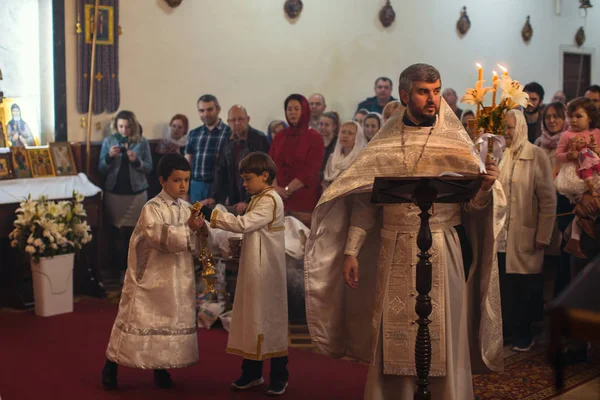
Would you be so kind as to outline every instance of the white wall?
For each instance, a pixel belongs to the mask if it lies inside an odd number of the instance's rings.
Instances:
[[[16,97],[22,99],[18,104],[21,108],[23,120],[27,122],[33,133],[39,136],[41,124],[40,110],[41,106],[40,48],[40,14],[38,0],[0,0],[0,67],[3,73],[3,79],[0,83],[0,90],[4,92],[4,96],[10,98]],[[50,104],[52,112],[54,107]]]
[[[453,87],[459,92],[472,85],[476,78],[475,61],[483,63],[487,79],[491,79],[491,70],[498,63],[506,65],[514,79],[524,82],[536,80],[545,87],[549,97],[561,87],[560,46],[573,46],[576,29],[583,23],[575,0],[562,0],[562,15],[555,15],[555,0],[453,0],[391,1],[397,13],[397,21],[387,30],[378,22],[378,11],[385,1],[363,0],[304,0],[304,11],[297,21],[291,23],[284,17],[283,0],[226,0],[214,1],[185,0],[177,9],[170,9],[163,0],[121,0],[119,24],[123,27],[120,45],[121,108],[134,110],[144,127],[144,134],[151,138],[162,138],[164,125],[174,113],[188,114],[192,128],[200,124],[195,106],[199,94],[210,93],[217,95],[223,107],[222,118],[231,104],[240,103],[248,108],[254,127],[264,130],[271,119],[283,117],[283,99],[293,91],[308,95],[317,90],[325,95],[330,109],[338,111],[344,119],[351,117],[358,102],[373,94],[373,81],[377,76],[386,75],[393,79],[396,97],[398,76],[404,67],[416,62],[432,63],[441,71],[444,87]],[[75,0],[67,0],[66,8],[68,115],[69,140],[85,140],[85,130],[80,127],[80,116],[76,111]],[[595,49],[600,42],[600,2],[589,11],[586,48]],[[460,11],[466,2],[473,27],[463,39],[458,38],[455,28]],[[535,32],[529,46],[521,40],[521,30],[528,14]],[[593,82],[600,82],[600,71],[593,57]],[[107,124],[111,116],[101,114],[93,120]],[[104,133],[93,128],[92,140],[100,140]]]

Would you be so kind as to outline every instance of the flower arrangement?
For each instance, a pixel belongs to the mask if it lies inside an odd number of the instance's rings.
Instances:
[[[51,257],[64,254],[73,253],[79,250],[92,239],[91,230],[85,219],[87,215],[82,203],[84,196],[74,191],[72,200],[66,201],[50,201],[43,196],[38,200],[33,200],[30,196],[22,202],[16,212],[17,218],[14,222],[15,229],[10,233],[11,246],[27,253],[37,262],[42,257]]]
[[[502,140],[506,131],[505,118],[506,112],[517,107],[526,107],[529,103],[529,97],[527,93],[523,91],[524,86],[518,81],[514,80],[508,75],[508,71],[500,65],[497,66],[504,71],[502,78],[499,78],[497,73],[493,70],[492,87],[484,87],[483,73],[483,69],[480,64],[476,64],[478,68],[479,76],[474,88],[468,88],[461,100],[462,103],[477,105],[477,110],[475,119],[470,122],[469,129],[472,130],[479,143],[485,142],[488,146],[488,154],[492,154],[492,142],[500,142],[504,147],[504,140],[497,141],[501,136]],[[485,97],[490,92],[493,94],[491,107],[484,105]],[[498,88],[502,91],[501,99],[499,104],[496,103]]]

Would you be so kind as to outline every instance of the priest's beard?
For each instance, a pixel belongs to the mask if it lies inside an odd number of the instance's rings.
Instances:
[[[418,124],[422,124],[426,122],[431,124],[435,122],[436,116],[439,112],[439,106],[435,106],[435,103],[431,102],[426,104],[426,107],[434,106],[436,110],[434,114],[430,116],[423,113],[422,109],[417,108],[413,102],[410,98],[408,104],[408,108],[412,116]]]

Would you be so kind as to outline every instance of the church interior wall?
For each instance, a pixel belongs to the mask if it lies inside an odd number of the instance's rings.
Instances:
[[[523,82],[536,80],[545,87],[548,100],[561,86],[561,50],[578,51],[574,42],[575,33],[584,22],[576,1],[559,0],[560,16],[556,12],[555,0],[491,0],[468,2],[453,0],[417,2],[392,1],[397,20],[388,28],[383,28],[377,16],[383,2],[356,0],[304,0],[304,10],[297,20],[291,21],[284,16],[283,1],[244,0],[211,2],[186,0],[174,10],[162,0],[121,0],[120,5],[120,73],[121,109],[130,109],[138,115],[147,138],[162,138],[169,118],[176,113],[187,114],[191,128],[200,124],[196,109],[196,100],[203,93],[217,94],[224,112],[236,102],[246,106],[251,116],[251,124],[263,131],[270,120],[283,117],[283,101],[288,94],[320,92],[325,95],[329,109],[338,111],[343,119],[350,119],[358,102],[373,94],[374,78],[388,75],[394,82],[394,94],[397,98],[398,75],[406,66],[415,62],[425,62],[435,65],[441,71],[444,87],[453,87],[460,93],[473,85],[477,74],[475,62],[483,63],[485,76],[489,84],[497,62],[508,67],[510,75]],[[42,110],[36,118],[40,130],[52,130],[52,113],[48,111],[48,67],[41,58],[48,58],[48,52],[40,51],[42,31],[49,28],[39,18],[45,12],[36,0],[0,0],[2,40],[0,59],[5,78],[0,84],[6,95],[15,93],[40,104]],[[71,141],[85,140],[86,133],[76,106],[76,65],[75,0],[65,0],[68,137]],[[600,73],[594,52],[600,41],[600,10],[599,3],[589,10],[586,26],[587,39],[582,51],[592,52],[592,83],[600,83]],[[91,139],[100,141],[108,132],[111,114],[95,115]],[[471,30],[461,39],[456,30],[456,22],[465,3],[471,22]],[[530,44],[526,44],[521,37],[521,30],[529,14],[534,31]],[[17,17],[21,23],[10,23]]]

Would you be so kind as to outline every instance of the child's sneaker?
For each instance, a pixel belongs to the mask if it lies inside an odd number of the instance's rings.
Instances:
[[[535,340],[531,338],[521,338],[516,341],[515,340],[515,344],[512,348],[512,351],[519,352],[527,352],[531,350],[531,349],[535,344]]]
[[[250,389],[250,388],[264,384],[264,380],[263,377],[261,377],[257,379],[251,379],[243,375],[239,378],[239,379],[232,383],[232,386],[231,384],[233,390],[243,390]]]
[[[269,396],[278,396],[284,394],[288,384],[286,381],[275,381],[270,383],[266,393]]]

